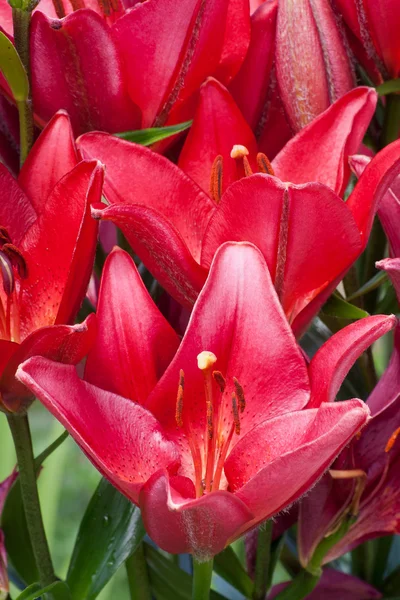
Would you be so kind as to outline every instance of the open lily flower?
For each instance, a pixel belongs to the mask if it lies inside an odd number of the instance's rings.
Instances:
[[[19,368],[18,377],[65,426],[97,468],[123,493],[140,506],[148,533],[159,546],[172,553],[190,552],[202,559],[213,556],[238,536],[299,498],[322,474],[340,451],[368,419],[368,410],[362,401],[324,402],[317,408],[306,408],[316,391],[313,380],[318,369],[311,375],[281,308],[262,253],[249,243],[227,243],[216,253],[207,282],[197,300],[186,332],[180,345],[176,334],[154,306],[129,256],[121,250],[114,251],[107,260],[102,279],[98,309],[99,332],[96,343],[88,358],[84,381],[80,380],[73,366],[59,364],[40,357],[32,358]],[[379,316],[368,318],[348,328],[332,349],[330,358],[342,376],[366,346],[394,325],[394,317]]]
[[[400,533],[399,513],[400,493],[400,445],[397,439],[400,431],[400,388],[399,375],[400,353],[400,328],[398,324],[395,334],[394,350],[388,367],[367,401],[372,417],[366,428],[362,431],[360,439],[354,439],[350,447],[345,450],[333,465],[333,476],[326,474],[308,496],[301,501],[299,513],[299,548],[301,560],[304,565],[308,563],[317,545],[344,519],[354,515],[355,522],[341,540],[337,542],[325,557],[325,562],[332,560],[367,540],[379,536],[392,533]],[[354,512],[354,501],[356,497],[357,507]]]
[[[76,363],[87,353],[94,334],[93,315],[80,325],[71,326],[85,294],[93,263],[97,236],[97,227],[90,215],[91,202],[100,202],[104,168],[96,161],[83,161],[78,163],[68,117],[62,112],[53,118],[37,141],[23,167],[17,180],[0,164],[0,176],[3,198],[0,208],[0,266],[3,284],[0,293],[0,387],[2,408],[11,411],[19,410],[21,403],[31,400],[31,394],[14,379],[15,370],[20,362],[33,355],[49,356],[55,360]]]
[[[258,163],[265,172],[250,174],[257,163],[254,137],[228,93],[214,80],[205,85],[196,121],[183,150],[180,164],[203,186],[203,191],[179,168],[147,149],[101,133],[88,134],[79,139],[79,147],[84,156],[100,158],[107,166],[105,194],[111,206],[93,211],[94,217],[112,221],[122,229],[132,247],[155,277],[176,300],[188,307],[193,303],[204,282],[215,251],[224,241],[251,241],[263,251],[286,314],[298,335],[302,333],[348,269],[365,247],[377,205],[381,199],[380,180],[398,158],[397,145],[390,146],[375,157],[346,203],[335,193],[341,191],[347,180],[345,160],[348,151],[359,144],[375,105],[376,93],[366,88],[356,89],[333,105],[322,115],[290,141],[270,166],[266,157],[258,156]],[[226,154],[232,150],[231,126],[247,141],[250,150],[240,145],[234,148],[235,161]],[[216,123],[227,123],[227,128],[206,125],[203,119],[211,113],[217,115]],[[314,160],[317,140],[322,160]],[[248,177],[235,181],[244,170]],[[208,178],[210,194],[205,192]],[[208,177],[204,165],[210,165]],[[280,179],[292,181],[284,184]]]
[[[174,0],[150,0],[146,2],[123,2],[119,0],[82,0],[70,2],[66,0],[43,0],[33,15],[30,39],[33,102],[39,117],[46,122],[58,109],[66,109],[70,115],[75,135],[94,129],[115,132],[163,125],[169,122],[181,122],[190,118],[192,97],[206,77],[214,74],[226,83],[236,74],[246,54],[250,35],[250,17],[246,0],[180,0],[178,11]],[[11,33],[11,9],[5,0],[1,0],[0,25]]]

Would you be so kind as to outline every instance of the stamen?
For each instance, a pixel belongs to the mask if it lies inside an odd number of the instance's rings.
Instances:
[[[176,404],[176,408],[175,419],[178,427],[183,427],[183,420],[182,416],[183,408],[183,404],[184,382],[184,373],[182,369],[180,371],[178,390]]]
[[[213,429],[213,407],[212,402],[211,402],[207,400],[206,403],[207,410],[206,414],[207,424],[207,428],[208,440],[212,441],[214,432]]]
[[[15,284],[14,276],[11,262],[7,255],[0,250],[0,269],[2,276],[3,282],[3,286],[4,290],[8,297],[13,293]]]
[[[400,433],[400,427],[393,432],[386,445],[385,450],[386,453],[390,452],[390,451],[394,445],[395,442]]]
[[[265,154],[263,153],[258,153],[256,158],[257,160],[257,164],[261,172],[274,176],[274,171],[272,166],[269,160]]]
[[[215,159],[213,163],[211,171],[210,184],[210,194],[214,201],[219,204],[222,196],[223,174],[223,157],[219,154]]]
[[[250,164],[247,157],[249,153],[248,149],[242,145],[234,145],[232,149],[230,154],[231,158],[236,159],[242,159],[245,176],[249,176],[253,174]]]
[[[232,396],[232,410],[234,421],[235,428],[235,432],[238,436],[240,433],[240,421],[238,403],[237,398],[235,393],[233,393]]]
[[[11,243],[11,239],[6,228],[2,226],[0,226],[0,244],[9,243]]]
[[[212,374],[214,379],[218,385],[220,389],[220,390],[222,394],[225,390],[226,386],[226,381],[224,377],[220,371],[213,371]]]
[[[24,257],[21,251],[14,245],[10,243],[5,243],[1,250],[9,259],[12,265],[16,268],[19,275],[22,279],[26,279],[28,276],[28,270],[26,262]]]
[[[235,387],[237,399],[239,404],[240,413],[243,413],[245,408],[246,404],[243,387],[241,386],[236,377],[233,378],[233,379]]]
[[[361,497],[365,488],[367,480],[367,476],[365,472],[360,469],[348,470],[332,470],[332,469],[328,471],[333,479],[350,479],[355,478],[356,480],[355,488],[351,504],[346,511],[345,514],[349,514],[350,518],[354,518],[358,516]]]

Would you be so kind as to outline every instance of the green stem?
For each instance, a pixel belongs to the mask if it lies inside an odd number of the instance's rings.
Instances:
[[[148,575],[147,565],[144,551],[143,544],[140,544],[133,554],[128,558],[125,564],[128,578],[128,582],[131,600],[151,600],[152,597]]]
[[[253,600],[264,600],[267,591],[269,574],[269,567],[271,552],[272,528],[274,527],[271,520],[262,524],[259,528],[257,544],[257,549],[254,584],[253,595]]]
[[[30,85],[30,68],[29,45],[29,39],[31,19],[31,12],[23,9],[13,8],[12,11],[14,31],[14,41],[15,47],[19,55],[28,77]],[[28,99],[24,102],[18,102],[17,105],[19,113],[20,137],[20,166],[22,166],[33,144],[33,136],[34,132],[33,123],[33,113],[31,96],[30,93]]]
[[[209,600],[210,590],[213,568],[213,559],[205,562],[199,562],[193,557],[193,577],[192,600]]]
[[[287,587],[275,597],[275,600],[301,600],[309,595],[317,585],[320,578],[320,573],[313,574],[305,570],[303,570],[294,578],[288,587]]]
[[[56,581],[51,558],[43,524],[37,487],[35,466],[28,417],[25,415],[9,414],[7,416],[16,451],[18,468],[22,499],[29,533],[40,579],[40,584],[45,587]]]

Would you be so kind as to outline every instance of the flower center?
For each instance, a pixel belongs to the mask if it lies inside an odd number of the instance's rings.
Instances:
[[[221,372],[213,369],[217,358],[212,352],[204,351],[197,356],[198,368],[202,371],[204,383],[205,413],[205,430],[202,438],[203,444],[198,444],[199,440],[193,435],[188,419],[184,419],[184,391],[185,383],[184,372],[180,370],[176,407],[175,419],[178,427],[183,428],[189,443],[192,456],[195,474],[196,497],[219,489],[224,465],[234,434],[240,435],[240,414],[245,410],[245,400],[244,391],[238,380],[234,377],[231,398],[231,423],[226,434],[225,419],[222,418],[223,404],[214,392],[213,381],[217,384],[221,397],[224,393],[226,388],[226,380]]]
[[[5,296],[0,295],[0,337],[3,339],[9,339],[15,342],[19,337],[19,333],[14,331],[16,323],[12,323],[13,319],[11,318],[12,306],[15,301],[15,281],[16,273],[22,279],[26,279],[28,275],[28,271],[25,259],[21,251],[13,244],[10,236],[6,228],[0,226],[0,268]]]
[[[97,0],[100,12],[106,19],[110,17],[115,13],[120,12],[121,6],[119,0]],[[64,5],[63,0],[52,0],[55,11],[58,18],[61,19],[71,12],[70,10],[66,10]],[[69,0],[73,12],[74,12],[80,9],[86,8],[85,0]]]
[[[223,187],[223,157],[219,154],[215,159],[211,168],[210,185],[210,195],[218,205],[222,197]],[[253,171],[248,160],[249,151],[245,146],[237,144],[233,146],[230,156],[236,163],[237,167],[238,179],[240,179],[243,175],[248,176],[252,175]],[[256,157],[257,165],[260,173],[275,175],[271,164],[266,155],[262,153],[258,153]]]

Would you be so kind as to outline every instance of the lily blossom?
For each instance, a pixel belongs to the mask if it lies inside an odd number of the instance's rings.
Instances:
[[[277,77],[282,100],[290,123],[294,131],[298,131],[326,109],[331,104],[355,86],[355,78],[349,54],[329,1],[325,0],[279,0],[278,8],[275,55]]]
[[[174,0],[151,0],[131,3],[120,0],[42,0],[33,14],[30,35],[30,48],[33,103],[39,118],[45,122],[60,108],[68,111],[76,135],[92,130],[118,132],[185,121],[191,117],[193,101],[199,87],[207,76],[216,75],[227,84],[238,71],[247,51],[250,35],[250,18],[247,0],[180,0],[178,11]],[[12,35],[11,9],[5,0],[0,0],[0,26]]]
[[[206,283],[194,307],[187,330],[180,344],[175,333],[153,304],[130,257],[118,248],[106,261],[101,284],[98,313],[99,336],[88,358],[84,381],[79,379],[74,367],[34,356],[18,369],[18,377],[65,426],[97,468],[122,492],[140,507],[148,533],[161,548],[173,553],[189,552],[204,560],[219,552],[234,539],[294,501],[310,488],[368,419],[368,408],[359,400],[324,402],[317,408],[306,408],[315,392],[313,378],[284,315],[262,254],[250,243],[226,243],[216,254]],[[363,319],[362,331],[371,330],[360,346],[359,323],[347,329],[347,336],[332,348],[332,361],[340,365],[351,356],[355,360],[364,347],[393,326],[394,317],[379,316]]]
[[[358,439],[354,439],[350,447],[344,450],[332,467],[332,475],[326,474],[308,496],[300,502],[298,535],[300,556],[303,566],[308,563],[317,545],[345,519],[352,517],[354,521],[347,532],[330,550],[323,561],[327,562],[338,557],[371,538],[392,533],[400,533],[399,511],[400,495],[400,445],[398,440],[400,429],[400,388],[399,375],[400,353],[400,326],[396,325],[394,350],[388,367],[367,401],[372,417]]]
[[[153,275],[178,302],[190,307],[203,285],[215,251],[224,241],[250,241],[262,249],[285,311],[297,335],[301,334],[332,292],[347,270],[365,248],[377,205],[381,199],[380,181],[386,171],[398,158],[397,146],[393,144],[376,156],[346,203],[332,190],[341,191],[347,179],[345,164],[346,154],[362,137],[375,104],[376,93],[365,88],[353,90],[290,141],[270,165],[266,156],[257,157],[240,144],[230,149],[235,160],[227,154],[232,139],[231,124],[246,139],[251,150],[255,149],[255,139],[228,93],[216,82],[211,80],[205,86],[196,121],[183,150],[180,163],[204,189],[202,190],[181,170],[166,159],[143,147],[100,133],[86,134],[78,141],[80,150],[86,157],[96,157],[105,162],[107,169],[104,193],[111,206],[93,210],[94,217],[112,221],[121,228],[132,247]],[[333,142],[335,150],[325,162],[312,160],[317,138],[321,151]],[[228,122],[228,129],[214,125],[203,127],[210,111],[217,115],[216,123]],[[252,174],[254,164],[266,172]],[[249,176],[235,181],[244,170]],[[207,183],[206,164],[212,171]],[[289,180],[295,183],[283,183],[280,179]],[[208,186],[211,196],[203,191]]]
[[[0,209],[0,266],[3,286],[0,292],[0,378],[1,408],[13,412],[31,401],[31,394],[13,378],[18,364],[30,356],[40,355],[75,364],[87,353],[94,335],[94,316],[79,325],[68,325],[73,321],[85,295],[93,263],[97,236],[97,226],[90,217],[90,204],[100,202],[104,168],[96,161],[78,161],[67,114],[61,112],[54,117],[40,136],[29,155],[17,180],[0,164],[0,170],[3,198]]]

